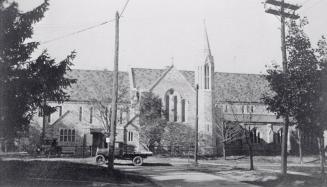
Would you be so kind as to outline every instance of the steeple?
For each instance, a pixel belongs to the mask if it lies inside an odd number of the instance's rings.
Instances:
[[[209,39],[207,29],[205,19],[204,22],[204,28],[206,43],[205,49],[206,53],[206,56],[205,63],[209,63],[208,62],[213,64],[213,57],[211,51]]]

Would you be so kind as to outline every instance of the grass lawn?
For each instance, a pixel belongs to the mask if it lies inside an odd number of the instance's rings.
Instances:
[[[122,172],[118,170],[108,171],[107,168],[94,165],[64,161],[58,161],[34,160],[30,161],[18,160],[9,160],[7,161],[0,161],[0,186],[95,186],[93,185],[100,186],[130,185],[132,186],[145,184],[149,184],[149,180],[144,177],[131,172]]]

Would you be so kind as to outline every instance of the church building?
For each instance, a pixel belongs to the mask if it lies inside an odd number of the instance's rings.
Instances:
[[[179,70],[173,65],[162,69],[130,68],[127,72],[119,71],[119,87],[124,93],[118,106],[117,120],[117,141],[125,141],[135,147],[139,147],[139,126],[138,109],[139,99],[144,92],[151,92],[161,98],[162,104],[167,114],[166,119],[170,121],[185,124],[194,128],[196,120],[196,95],[198,87],[198,119],[200,139],[199,143],[200,153],[211,155],[221,155],[223,139],[218,125],[233,123],[240,123],[252,133],[250,137],[255,151],[259,154],[276,154],[280,151],[282,127],[282,120],[276,118],[275,114],[268,111],[260,98],[265,94],[270,94],[268,83],[263,75],[218,72],[215,68],[215,60],[211,53],[209,41],[207,37],[207,53],[203,63],[192,71]],[[94,154],[96,148],[104,146],[106,130],[106,125],[102,115],[110,112],[110,100],[112,93],[113,71],[85,70],[74,69],[66,75],[70,78],[78,79],[67,91],[70,95],[70,100],[61,104],[48,102],[53,106],[57,107],[57,111],[49,116],[47,116],[46,137],[57,140],[58,145],[67,150],[71,150],[75,153],[81,152],[81,146],[86,147],[89,152]],[[248,149],[243,139],[228,143],[226,148],[229,154],[244,154]],[[289,139],[289,150],[296,149],[297,145],[293,140],[292,136],[296,137],[295,128],[290,128]],[[42,113],[34,118],[34,122],[42,126]],[[307,144],[315,145],[315,139],[308,136],[305,140]]]

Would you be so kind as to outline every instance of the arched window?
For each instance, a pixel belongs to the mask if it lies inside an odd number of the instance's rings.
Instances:
[[[165,100],[166,112],[165,110],[166,114],[166,118],[169,122],[169,107],[170,109],[169,104],[169,99],[170,99],[169,95],[167,95],[165,96]]]
[[[93,119],[93,107],[91,107],[90,110],[90,122],[92,125]]]
[[[177,96],[174,96],[174,120],[176,123],[177,119],[177,113],[178,115],[177,109],[178,111],[177,106]]]
[[[82,121],[82,107],[80,107],[79,110],[79,121]]]
[[[181,118],[182,122],[185,122],[185,100],[184,98],[181,102],[182,107],[181,105],[182,109],[182,115],[181,113],[182,116],[182,120]]]
[[[260,143],[261,143],[260,134],[260,132],[258,132],[257,138],[257,142]]]
[[[205,71],[204,70],[205,76],[205,89],[210,89],[209,82],[210,79],[209,74],[209,68],[208,64],[206,64],[204,69]]]

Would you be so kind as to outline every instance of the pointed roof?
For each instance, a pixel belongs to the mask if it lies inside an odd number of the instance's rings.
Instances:
[[[212,57],[210,45],[208,34],[206,24],[204,21],[204,25],[205,33],[207,49],[206,49],[208,53],[207,55],[208,57]]]

